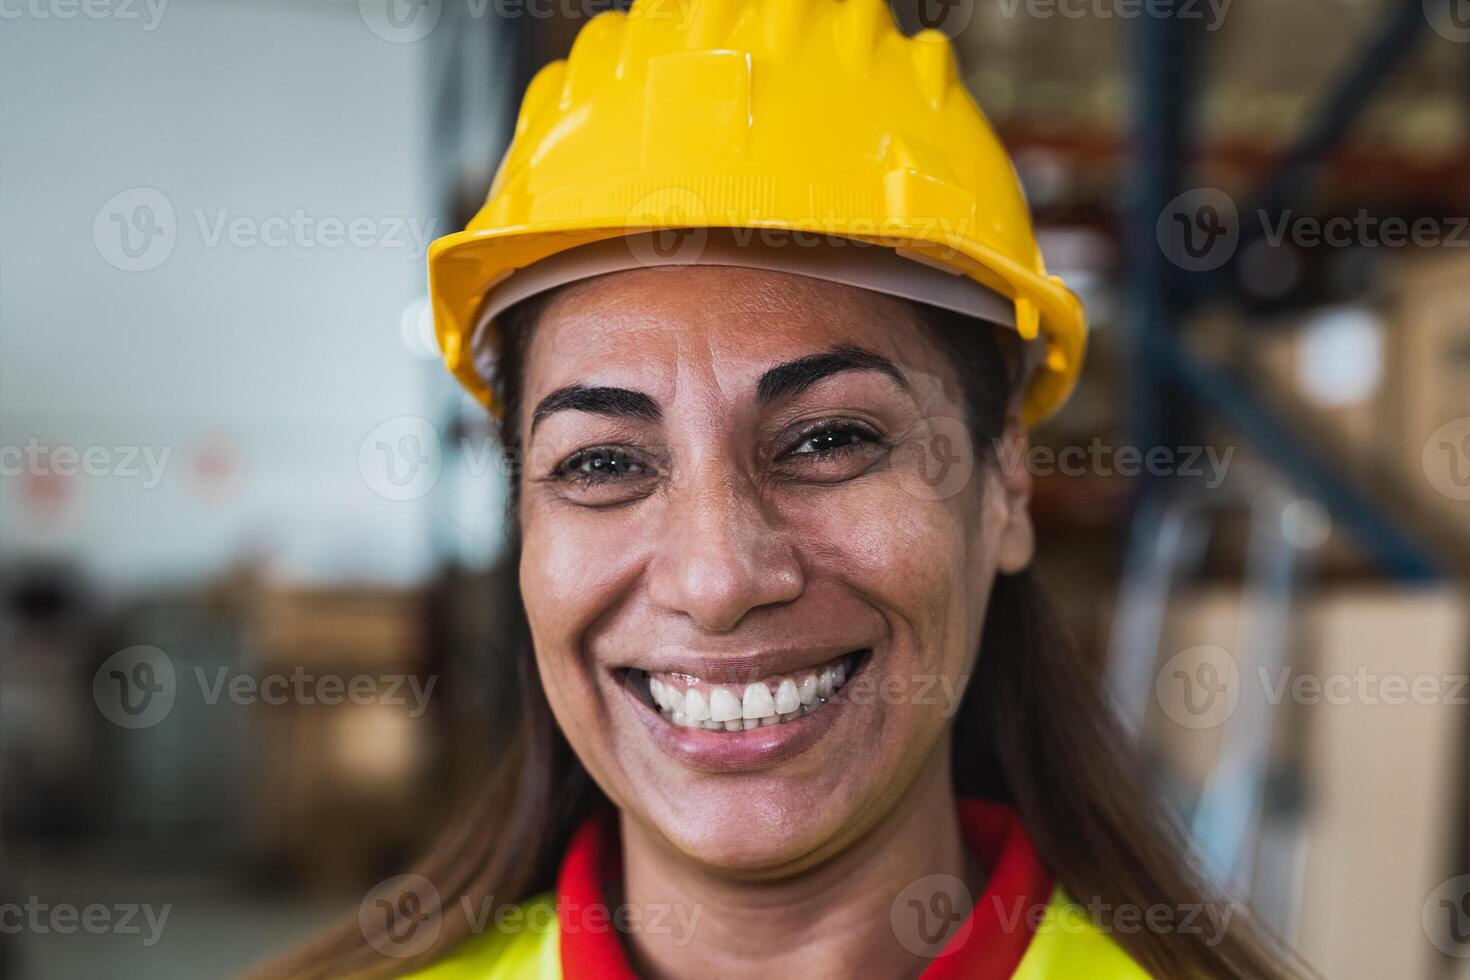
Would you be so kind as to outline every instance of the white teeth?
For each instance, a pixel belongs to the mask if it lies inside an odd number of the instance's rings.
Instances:
[[[709,700],[710,718],[715,721],[728,723],[740,719],[742,715],[742,706],[740,701],[727,689],[723,687],[715,687],[711,692]]]
[[[710,718],[710,712],[709,707],[703,695],[699,690],[691,688],[687,691],[684,701],[684,712],[690,722],[696,724],[704,722]]]
[[[742,717],[747,720],[757,720],[777,714],[771,693],[764,683],[755,683],[746,686],[742,706]]]
[[[775,694],[774,701],[774,709],[777,714],[786,715],[799,709],[801,702],[797,686],[793,680],[787,678],[782,680]]]
[[[674,725],[707,730],[737,732],[783,723],[803,716],[821,707],[845,684],[856,657],[847,657],[821,670],[810,671],[797,677],[774,677],[744,686],[711,684],[686,677],[677,682],[648,677],[648,692],[662,715]]]

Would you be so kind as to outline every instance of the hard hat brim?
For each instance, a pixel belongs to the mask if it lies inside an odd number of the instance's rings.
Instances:
[[[958,270],[1014,303],[1016,329],[1023,339],[1044,338],[1046,349],[1026,391],[1023,412],[1027,424],[1036,425],[1057,411],[1074,388],[1085,348],[1085,318],[1080,301],[1056,276],[1041,275],[1014,262],[975,239],[935,227],[892,222],[879,229],[841,221],[817,223],[761,222],[757,225],[700,220],[681,223],[662,220],[642,224],[625,220],[603,226],[583,220],[560,225],[543,223],[463,231],[435,240],[428,252],[430,289],[436,335],[447,366],[472,394],[496,415],[501,414],[487,380],[481,376],[471,355],[471,341],[489,292],[515,271],[572,248],[640,233],[717,227],[773,229],[786,232],[854,239],[905,251]]]

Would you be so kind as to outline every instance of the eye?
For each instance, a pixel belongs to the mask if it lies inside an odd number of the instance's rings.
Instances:
[[[556,479],[575,483],[596,484],[625,478],[648,475],[653,471],[637,454],[623,447],[603,446],[578,450],[557,465],[552,475]]]
[[[881,440],[880,436],[868,426],[852,421],[824,421],[808,428],[798,434],[796,443],[785,455],[789,457],[826,458],[841,456],[863,447],[879,444]]]

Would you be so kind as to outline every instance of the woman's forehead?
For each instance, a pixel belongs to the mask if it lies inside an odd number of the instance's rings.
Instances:
[[[781,272],[716,266],[650,268],[613,273],[565,287],[547,306],[538,323],[527,361],[528,387],[550,389],[573,383],[609,382],[629,375],[700,367],[732,376],[760,370],[762,366],[838,346],[860,347],[882,355],[916,372],[943,370],[942,354],[916,322],[910,306],[901,300],[864,289]]]

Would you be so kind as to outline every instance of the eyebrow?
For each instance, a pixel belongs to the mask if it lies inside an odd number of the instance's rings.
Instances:
[[[644,393],[624,388],[573,384],[553,391],[538,403],[533,413],[531,427],[532,433],[546,417],[561,411],[580,411],[604,416],[630,418],[641,421],[655,423],[661,421],[662,413],[656,402]]]
[[[757,383],[756,399],[762,405],[803,392],[826,378],[848,371],[875,371],[889,377],[906,390],[912,389],[900,369],[890,359],[864,348],[848,345],[838,345],[826,351],[802,357],[773,367],[764,372]],[[538,403],[532,415],[531,432],[547,417],[562,411],[578,411],[610,417],[628,418],[644,422],[659,423],[663,414],[657,403],[645,393],[625,388],[573,384],[553,391]]]
[[[778,399],[801,393],[821,381],[836,374],[851,371],[875,371],[888,376],[906,390],[910,390],[909,383],[897,366],[889,359],[864,348],[848,345],[838,345],[824,352],[806,356],[771,368],[762,375],[757,386],[757,402],[767,404]]]

